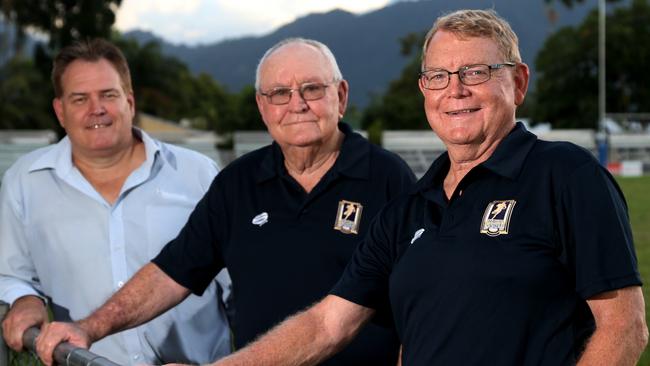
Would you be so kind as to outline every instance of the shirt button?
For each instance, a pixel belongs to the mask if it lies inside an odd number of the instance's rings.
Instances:
[[[123,281],[119,281],[117,284],[118,288],[119,288],[123,287],[124,283]]]
[[[134,355],[133,358],[134,360],[138,360],[140,358],[139,355]]]

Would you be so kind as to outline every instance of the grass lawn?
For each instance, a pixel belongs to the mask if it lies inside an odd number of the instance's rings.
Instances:
[[[636,178],[618,178],[618,181],[625,195],[628,204],[638,260],[639,269],[644,283],[643,291],[646,303],[646,320],[650,324],[650,236],[650,176]],[[650,351],[646,349],[638,365],[650,366]]]

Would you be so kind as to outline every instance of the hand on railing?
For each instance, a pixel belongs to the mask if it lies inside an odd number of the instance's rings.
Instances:
[[[119,365],[101,356],[99,356],[83,348],[75,346],[69,343],[59,343],[54,349],[52,356],[54,361],[59,365],[72,366],[119,366]],[[23,343],[26,349],[36,353],[36,338],[39,336],[40,330],[33,327],[24,332],[23,339]]]
[[[39,327],[48,320],[47,310],[44,301],[36,296],[29,295],[20,298],[15,301],[10,309],[6,314],[2,322],[2,329],[6,343],[10,348],[19,353],[23,348],[22,336],[26,330],[31,327]]]

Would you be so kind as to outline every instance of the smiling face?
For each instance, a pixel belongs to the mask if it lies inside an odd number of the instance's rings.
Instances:
[[[125,92],[119,75],[111,63],[103,59],[93,62],[81,60],[77,60],[70,63],[61,77],[62,95],[53,101],[53,106],[60,124],[65,130],[70,139],[72,146],[73,155],[87,158],[109,156],[131,146],[133,139],[131,128],[134,115],[134,101],[132,93]]]
[[[271,104],[266,96],[256,94],[256,101],[263,120],[269,132],[273,138],[281,147],[294,146],[304,147],[325,144],[331,141],[336,135],[338,121],[345,111],[348,93],[348,86],[345,80],[332,82],[334,77],[332,68],[326,57],[315,47],[302,43],[289,43],[279,49],[269,56],[261,67],[260,74],[260,88],[263,93],[275,88],[285,87],[296,89],[306,83],[330,84],[325,90],[325,97],[315,100],[305,101],[298,92],[294,91],[288,104],[278,105]]]
[[[518,63],[514,68],[508,67],[492,71],[490,80],[479,85],[467,86],[460,82],[457,75],[452,75],[448,86],[441,90],[425,90],[420,82],[420,87],[425,99],[425,110],[430,126],[448,147],[467,145],[481,146],[502,139],[514,127],[516,107],[523,102],[528,82],[528,67],[524,64]],[[475,64],[495,64],[507,61],[495,42],[490,38],[471,37],[461,38],[451,32],[440,30],[432,38],[425,55],[424,69],[443,69],[454,72],[463,66]]]

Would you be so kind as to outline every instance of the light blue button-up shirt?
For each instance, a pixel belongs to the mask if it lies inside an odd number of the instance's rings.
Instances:
[[[174,238],[218,171],[216,163],[201,154],[154,140],[140,130],[133,129],[145,144],[146,161],[128,177],[116,202],[112,206],[99,194],[72,163],[70,140],[66,137],[57,144],[36,150],[20,158],[6,173],[0,189],[0,300],[11,303],[21,296],[40,294],[49,297],[56,320],[77,320],[86,316],[102,304],[140,268],[154,257],[167,242]],[[191,295],[179,305],[145,325],[110,336],[94,344],[90,350],[121,364],[133,364],[171,362],[204,363],[218,359],[229,352],[230,342],[226,319],[217,299],[217,286],[214,282],[201,297]]]

